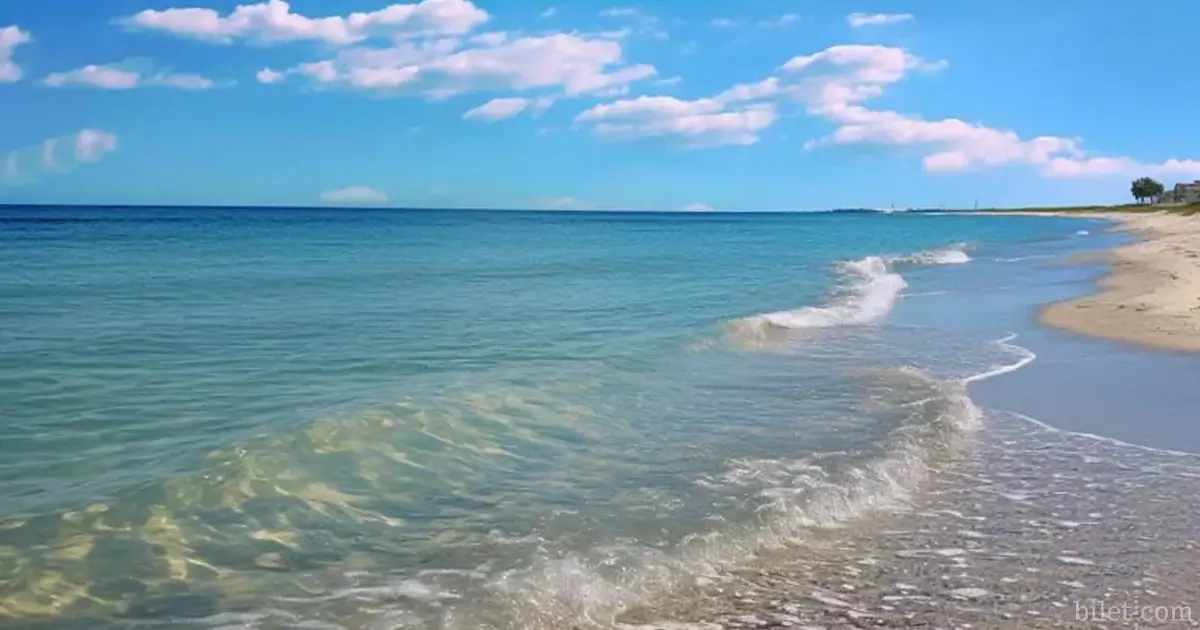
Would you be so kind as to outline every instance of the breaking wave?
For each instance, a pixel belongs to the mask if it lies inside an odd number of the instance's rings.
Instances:
[[[908,284],[895,268],[905,264],[928,265],[964,264],[972,260],[965,250],[968,245],[960,243],[948,247],[896,256],[869,256],[859,260],[840,263],[839,268],[844,283],[827,304],[759,314],[739,319],[727,324],[728,331],[736,341],[752,345],[776,339],[788,331],[871,324],[885,318],[894,308],[897,300]]]
[[[933,265],[962,264],[969,263],[972,259],[966,251],[969,247],[967,243],[956,243],[956,244],[943,248],[918,252],[913,254],[890,257],[886,260],[891,263]]]

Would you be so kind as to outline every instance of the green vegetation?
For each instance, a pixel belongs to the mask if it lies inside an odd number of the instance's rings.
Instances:
[[[1063,207],[995,208],[978,210],[982,212],[1074,213],[1108,213],[1112,212],[1131,213],[1155,213],[1162,212],[1189,216],[1200,214],[1200,202],[1188,204],[1177,204],[1163,203],[1168,198],[1173,198],[1173,195],[1167,195],[1163,184],[1149,177],[1141,177],[1131,183],[1131,193],[1137,203],[1129,204],[1103,205]]]
[[[1164,212],[1189,216],[1200,214],[1200,203],[1185,205],[1160,205],[1138,204],[1081,206],[1073,207],[1045,207],[981,209],[977,211],[983,213],[990,212],[1069,213],[1151,213]]]
[[[1165,194],[1165,188],[1162,183],[1148,177],[1142,177],[1133,181],[1131,185],[1131,193],[1139,204],[1159,199]]]

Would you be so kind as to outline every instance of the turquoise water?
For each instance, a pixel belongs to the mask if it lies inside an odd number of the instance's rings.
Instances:
[[[1027,262],[1096,245],[1095,223],[1064,219],[835,213],[783,215],[296,210],[12,208],[0,210],[0,622],[53,627],[257,627],[542,628],[605,627],[629,607],[645,606],[722,572],[762,561],[765,551],[801,547],[815,533],[904,503],[942,462],[967,455],[984,413],[966,395],[966,382],[1019,367],[1032,358],[1000,320],[970,306],[1046,270]]]

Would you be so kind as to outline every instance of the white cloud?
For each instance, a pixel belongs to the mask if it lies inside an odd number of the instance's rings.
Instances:
[[[923,150],[922,165],[927,172],[946,173],[1010,165],[1035,165],[1046,177],[1083,177],[1088,176],[1148,174],[1200,174],[1200,162],[1189,160],[1169,160],[1160,164],[1147,164],[1129,158],[1089,156],[1077,139],[1059,136],[1042,136],[1023,138],[1013,131],[994,128],[953,118],[934,120],[893,111],[871,109],[861,104],[883,93],[886,87],[902,80],[915,71],[936,71],[948,66],[944,61],[929,62],[896,47],[844,45],[832,47],[815,54],[795,57],[781,67],[789,81],[778,90],[804,102],[809,113],[827,118],[838,126],[829,136],[805,144],[809,149],[827,145],[872,144],[914,147]],[[824,66],[826,72],[815,72]],[[759,92],[770,92],[765,86]]]
[[[83,164],[96,162],[117,148],[118,140],[116,134],[94,129],[84,129],[78,132],[47,139],[41,142],[14,150],[0,156],[0,185],[18,185],[31,183],[46,175],[68,173]]]
[[[536,98],[506,97],[508,98],[496,98],[468,111],[463,115],[463,119],[493,122],[514,117],[527,110],[538,112],[544,111],[552,105],[554,99],[546,97]]]
[[[664,40],[669,39],[668,33],[656,27],[659,22],[658,18],[634,7],[613,7],[601,10],[598,14],[599,17],[625,21],[632,23],[633,27],[607,31],[607,38],[620,39],[636,33],[655,39]]]
[[[657,71],[650,65],[624,63],[621,43],[564,32],[540,36],[528,36],[478,47],[460,49],[458,40],[438,39],[416,44],[404,42],[389,48],[354,48],[343,51],[334,59],[300,65],[282,72],[268,69],[262,76],[276,82],[280,75],[301,76],[317,87],[345,87],[368,90],[403,90],[436,99],[478,91],[556,90],[565,97],[625,90],[630,83],[653,76]]]
[[[760,20],[753,22],[753,25],[760,27],[782,27],[796,22],[800,20],[800,15],[793,13],[786,13],[777,18]],[[740,20],[722,17],[718,17],[709,21],[709,25],[716,28],[736,28],[744,26],[750,23]]]
[[[570,96],[599,91],[653,76],[656,69],[644,64],[621,67],[622,49],[619,43],[605,40],[591,40],[572,34],[559,33],[540,37],[525,37],[495,48],[464,50],[434,61],[429,66],[430,70],[446,79],[450,87],[458,83],[460,91],[469,91],[470,86],[492,84],[497,89],[517,90],[560,87],[566,95]]]
[[[197,74],[180,74],[164,70],[145,72],[136,68],[137,62],[126,62],[121,64],[89,65],[65,72],[49,74],[43,81],[44,85],[57,88],[73,86],[112,90],[126,90],[141,87],[166,87],[185,90],[206,90],[222,85],[211,79]]]
[[[75,159],[81,162],[94,162],[99,160],[107,153],[113,151],[117,148],[117,135],[99,130],[85,129],[75,134],[74,151]]]
[[[1023,137],[1016,132],[954,118],[932,120],[916,115],[867,107],[867,102],[883,94],[888,87],[917,73],[932,73],[948,68],[947,62],[925,60],[900,48],[874,45],[837,45],[810,55],[796,56],[781,65],[779,75],[734,86],[712,97],[688,100],[665,96],[644,96],[596,105],[575,116],[575,123],[588,126],[597,135],[622,138],[667,136],[690,148],[753,144],[777,119],[776,102],[783,97],[801,102],[810,115],[825,118],[836,126],[827,136],[805,143],[808,150],[831,145],[869,144],[912,147],[920,152],[923,168],[930,173],[947,173],[1014,165],[1034,166],[1045,177],[1134,176],[1140,174],[1160,176],[1200,176],[1200,160],[1172,159],[1156,164],[1125,157],[1099,156],[1084,150],[1080,139],[1051,135]]]
[[[486,46],[497,46],[508,41],[508,34],[501,31],[484,33],[475,36],[470,39],[470,43]]]
[[[326,191],[320,194],[321,201],[342,205],[381,205],[388,203],[388,196],[384,193],[372,188],[364,186],[351,186],[346,188]]]
[[[795,23],[800,20],[800,15],[793,13],[786,13],[775,19],[771,20],[764,20],[757,22],[757,26],[770,27],[780,27]]]
[[[554,16],[557,12],[556,7],[549,7],[542,12],[541,15],[542,18],[550,18]]]
[[[693,204],[688,204],[681,207],[680,210],[692,212],[702,212],[711,211],[714,209],[709,205],[701,203],[691,203]]]
[[[847,18],[848,24],[853,28],[858,28],[866,26],[875,26],[892,24],[910,20],[915,16],[905,13],[897,14],[873,13],[852,13]]]
[[[13,60],[15,49],[20,46],[32,42],[33,38],[31,34],[14,25],[0,28],[0,83],[10,83],[18,81],[23,78],[24,72]]]
[[[259,83],[266,84],[274,84],[282,82],[286,79],[286,75],[283,73],[269,69],[263,69],[256,73],[256,79]]]
[[[634,7],[610,7],[600,11],[598,16],[608,18],[621,18],[634,19],[642,21],[656,21],[656,18],[645,13],[639,9]]]
[[[205,8],[174,8],[163,10],[148,9],[119,21],[128,28],[161,31],[175,36],[222,44],[243,40],[269,44],[300,41],[314,41],[332,45],[346,45],[358,43],[375,36],[397,39],[436,35],[461,35],[489,19],[488,13],[467,0],[425,0],[412,4],[393,4],[373,12],[358,12],[343,16],[310,17],[292,12],[289,3],[283,0],[269,0],[258,4],[240,5],[229,14],[223,16],[214,10]]]
[[[688,101],[666,96],[642,97],[593,106],[575,117],[575,122],[590,125],[594,133],[603,136],[623,138],[642,137],[670,137],[680,140],[685,147],[699,148],[729,145],[751,145],[758,141],[758,134],[776,121],[778,115],[771,104],[741,104],[734,101],[711,98]]]
[[[1166,177],[1179,176],[1200,177],[1200,160],[1190,159],[1168,159],[1160,163],[1146,163],[1127,157],[1087,157],[1075,159],[1062,157],[1052,159],[1043,167],[1042,172],[1045,176],[1060,178],[1074,178],[1111,176],[1132,177],[1143,176]]]
[[[738,103],[766,99],[778,95],[783,88],[780,80],[776,77],[769,77],[756,83],[736,85],[718,94],[714,99],[721,103]]]

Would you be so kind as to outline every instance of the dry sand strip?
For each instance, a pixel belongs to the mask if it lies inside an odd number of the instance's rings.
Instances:
[[[1047,325],[1081,334],[1167,350],[1200,352],[1200,217],[1168,213],[1135,213],[1027,212],[1013,211],[989,213],[1029,216],[1054,216],[1103,219],[1115,221],[1120,229],[1134,233],[1139,238],[1136,242],[1110,251],[1107,256],[1112,265],[1109,275],[1100,282],[1100,291],[1095,294],[1050,305],[1041,312],[1040,321]]]
[[[1200,351],[1200,217],[1165,213],[1143,214],[1094,214],[1098,218],[1112,219],[1120,223],[1122,229],[1135,233],[1139,241],[1110,251],[1111,272],[1100,283],[1101,291],[1095,294],[1051,305],[1042,311],[1040,319],[1044,324],[1082,334],[1164,349],[1195,352]]]

